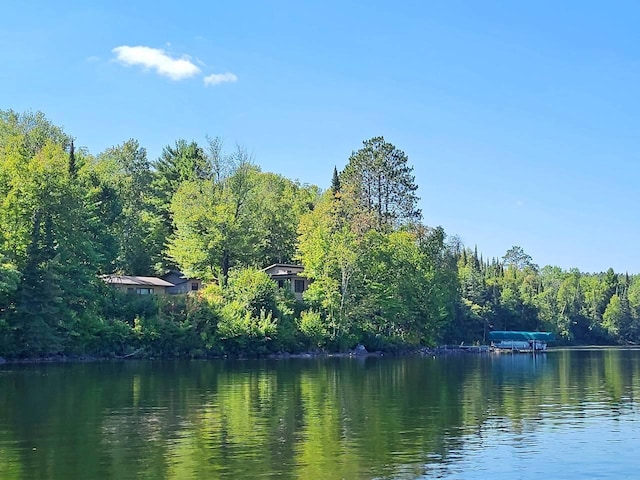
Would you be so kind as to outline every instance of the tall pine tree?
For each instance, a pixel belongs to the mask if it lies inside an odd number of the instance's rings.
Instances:
[[[353,153],[340,178],[342,185],[343,192],[352,196],[355,208],[369,217],[370,227],[383,232],[387,232],[404,225],[413,224],[421,220],[421,212],[417,207],[418,198],[415,193],[418,187],[412,174],[413,167],[409,166],[407,155],[393,145],[385,141],[383,137],[375,137],[363,142],[363,148]]]

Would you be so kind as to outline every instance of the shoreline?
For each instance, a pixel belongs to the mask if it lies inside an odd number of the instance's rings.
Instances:
[[[439,357],[454,355],[481,354],[492,353],[488,345],[481,346],[444,345],[436,347],[421,347],[387,352],[383,351],[368,352],[364,347],[342,352],[310,351],[295,353],[282,352],[265,355],[252,355],[248,354],[193,357],[180,356],[166,357],[147,355],[142,350],[124,356],[58,355],[39,357],[15,358],[6,358],[0,357],[0,365],[23,364],[52,364],[75,363],[87,363],[111,361],[132,361],[137,360],[158,361],[181,360],[242,360],[265,359],[276,360],[299,359],[346,358],[404,357],[413,355]],[[549,347],[544,353],[565,350],[583,351],[611,349],[628,350],[640,350],[640,345],[577,345],[575,346],[563,346]]]
[[[51,364],[74,363],[86,363],[110,361],[127,361],[142,360],[157,361],[180,360],[239,360],[262,359],[278,360],[299,359],[346,358],[402,357],[415,355],[422,356],[443,356],[459,354],[480,353],[488,353],[488,345],[486,350],[481,350],[477,347],[448,346],[407,348],[393,351],[377,351],[369,352],[363,345],[359,345],[355,348],[344,352],[310,351],[296,353],[282,352],[263,355],[252,355],[248,354],[183,357],[179,356],[165,357],[146,355],[144,351],[137,351],[124,356],[58,355],[39,357],[15,358],[0,358],[0,365],[19,364]]]

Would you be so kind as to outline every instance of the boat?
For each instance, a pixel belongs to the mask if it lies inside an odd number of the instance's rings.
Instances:
[[[543,352],[547,350],[547,344],[555,339],[553,333],[547,332],[508,331],[493,331],[489,333],[489,338],[491,342],[491,350],[495,352],[511,352],[518,353],[523,352],[530,353]]]

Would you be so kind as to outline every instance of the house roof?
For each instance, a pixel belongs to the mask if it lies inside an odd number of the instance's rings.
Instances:
[[[173,287],[174,284],[157,277],[138,276],[118,275],[105,275],[102,277],[107,284],[115,284],[137,286],[148,286],[169,287]]]
[[[273,276],[277,276],[296,275],[302,272],[305,268],[301,265],[289,264],[273,264],[263,269],[263,271],[268,273]]]
[[[179,270],[171,269],[161,277],[162,279],[170,282],[175,286],[179,286],[189,282],[202,282],[202,280],[196,277],[189,277]]]

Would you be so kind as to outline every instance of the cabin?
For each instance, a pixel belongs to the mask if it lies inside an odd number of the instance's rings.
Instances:
[[[166,293],[171,294],[186,294],[190,292],[195,292],[201,290],[203,286],[202,281],[199,279],[185,276],[180,270],[170,270],[167,274],[163,275],[162,279],[174,285],[166,288]]]
[[[298,301],[303,301],[303,295],[310,283],[309,279],[301,275],[304,269],[304,267],[300,265],[290,264],[274,264],[262,270],[269,275],[277,284],[279,288],[286,288],[290,290]]]
[[[198,279],[186,277],[182,272],[175,270],[171,270],[161,278],[150,276],[112,275],[103,275],[101,278],[109,285],[125,293],[143,295],[166,295],[185,294],[202,289],[202,281]]]
[[[165,295],[169,293],[167,289],[175,286],[171,283],[158,277],[122,275],[105,275],[101,277],[107,284],[125,293],[143,295]]]

